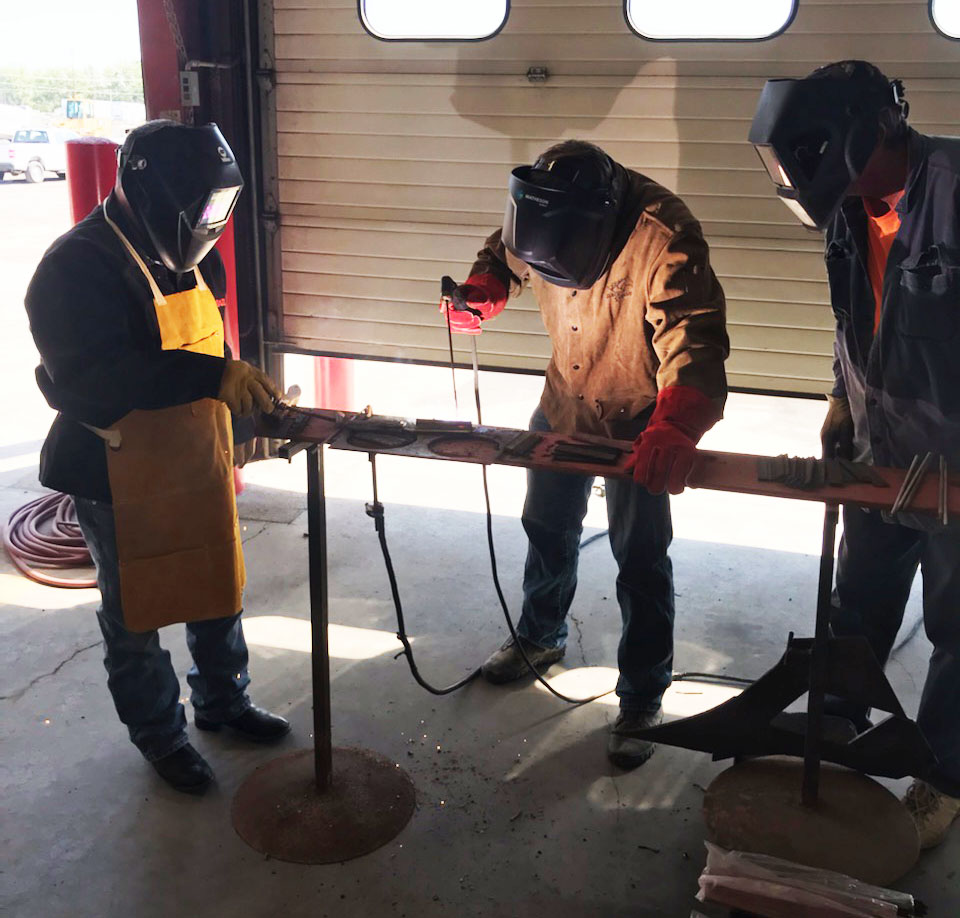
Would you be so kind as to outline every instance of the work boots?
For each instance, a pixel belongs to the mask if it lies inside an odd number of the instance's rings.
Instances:
[[[512,636],[482,664],[481,671],[485,679],[492,684],[502,684],[511,682],[532,674]],[[565,654],[565,647],[549,648],[541,648],[520,636],[521,645],[527,657],[538,673],[542,674],[554,663],[560,660]]]
[[[203,794],[214,778],[213,771],[199,752],[191,745],[187,743],[172,753],[150,763],[160,776],[172,787],[180,792],[198,795]]]
[[[254,742],[271,743],[279,740],[290,732],[290,723],[284,718],[251,704],[240,716],[224,723],[209,721],[199,715],[195,715],[195,724],[199,729],[210,732],[218,732],[225,726]]]
[[[655,711],[634,711],[621,709],[616,721],[611,728],[607,745],[607,755],[610,762],[621,769],[628,770],[634,769],[645,763],[654,753],[656,746],[653,742],[637,735],[640,731],[660,724],[662,720],[662,708]]]
[[[936,847],[944,841],[952,824],[960,815],[960,798],[951,797],[938,791],[922,780],[915,780],[907,790],[902,802],[910,813],[915,822],[920,836],[921,848],[926,849]]]

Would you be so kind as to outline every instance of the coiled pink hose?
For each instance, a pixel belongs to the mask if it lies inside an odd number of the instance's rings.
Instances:
[[[91,588],[97,585],[95,578],[69,579],[42,572],[35,569],[79,568],[92,566],[92,560],[80,530],[72,497],[55,492],[30,502],[13,512],[3,532],[3,544],[16,567],[29,578],[44,585],[68,588]]]

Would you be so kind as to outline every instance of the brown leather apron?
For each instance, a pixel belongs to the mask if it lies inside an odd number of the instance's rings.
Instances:
[[[229,410],[220,400],[206,399],[158,410],[132,410],[109,430],[97,431],[106,441],[107,463],[114,510],[124,624],[130,631],[143,632],[176,622],[190,622],[233,615],[241,610],[245,573],[234,490],[232,431]],[[224,326],[216,301],[195,267],[196,288],[164,297],[139,255],[112,220],[106,218],[150,284],[164,350],[180,349],[224,357]]]

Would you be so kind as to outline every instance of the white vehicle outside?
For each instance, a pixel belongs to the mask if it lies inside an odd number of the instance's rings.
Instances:
[[[18,129],[8,144],[5,153],[0,152],[0,158],[13,176],[23,174],[29,183],[43,182],[48,173],[54,173],[62,179],[66,172],[66,153],[65,142],[80,136],[75,132],[56,128]]]

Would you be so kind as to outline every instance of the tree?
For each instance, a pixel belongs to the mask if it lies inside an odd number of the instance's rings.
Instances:
[[[95,68],[48,67],[32,70],[21,68],[0,68],[0,103],[29,107],[41,112],[53,112],[59,109],[63,99],[72,98],[143,102],[143,88],[140,61],[133,61],[118,66]]]

